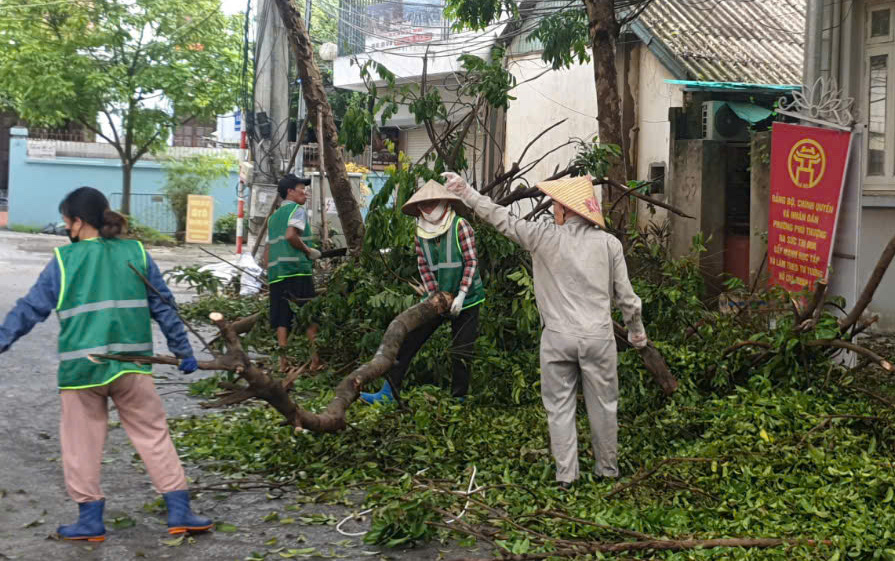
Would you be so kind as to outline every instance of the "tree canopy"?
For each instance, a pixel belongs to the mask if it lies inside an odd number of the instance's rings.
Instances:
[[[4,102],[30,123],[52,126],[75,120],[115,146],[124,166],[124,211],[129,200],[130,168],[147,153],[163,150],[171,129],[189,119],[208,120],[235,107],[241,66],[242,16],[225,16],[218,0],[133,0],[126,2],[102,0],[45,3],[29,5],[21,0],[4,1],[0,19],[0,80]]]

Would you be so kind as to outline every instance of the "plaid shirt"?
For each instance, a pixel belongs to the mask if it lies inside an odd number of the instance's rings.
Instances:
[[[474,273],[478,264],[476,252],[474,231],[467,221],[460,219],[458,226],[458,240],[462,251],[464,263],[463,276],[460,285],[460,291],[468,292],[472,282]],[[438,290],[437,279],[430,269],[425,257],[418,236],[415,240],[416,251],[418,258],[418,269],[427,293],[432,294]]]

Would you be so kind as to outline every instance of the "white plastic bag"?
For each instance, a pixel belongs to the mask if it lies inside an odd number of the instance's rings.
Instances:
[[[241,274],[240,281],[241,286],[240,293],[241,296],[253,295],[260,292],[262,285],[259,279],[263,274],[263,270],[256,262],[250,253],[242,253],[237,263],[237,265],[246,271]]]
[[[221,281],[221,286],[226,286],[236,277],[240,274],[240,295],[243,296],[257,294],[261,289],[261,282],[258,277],[263,276],[263,271],[250,254],[246,253],[240,255],[236,261],[236,265],[248,272],[242,272],[231,265],[223,262],[206,265],[198,270],[210,272]]]
[[[234,267],[226,263],[221,262],[219,263],[214,263],[203,266],[198,270],[201,272],[210,272],[220,281],[222,286],[228,285],[238,272]]]

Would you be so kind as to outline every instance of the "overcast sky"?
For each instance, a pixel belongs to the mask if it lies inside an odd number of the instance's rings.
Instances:
[[[222,10],[227,14],[244,13],[247,5],[247,1],[243,0],[221,0]],[[257,0],[253,0],[253,9],[257,7]]]

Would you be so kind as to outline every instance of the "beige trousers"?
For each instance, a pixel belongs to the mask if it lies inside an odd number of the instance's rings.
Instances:
[[[103,499],[100,483],[103,450],[108,428],[108,397],[116,404],[122,425],[143,461],[155,488],[161,493],[187,489],[185,474],[169,433],[164,408],[150,375],[126,374],[107,385],[79,390],[61,390],[62,412],[60,430],[65,484],[71,498],[79,503]]]
[[[617,352],[614,340],[587,339],[544,329],[542,333],[540,351],[542,399],[547,415],[552,454],[556,462],[556,481],[571,482],[579,478],[576,419],[577,387],[580,375],[589,422],[597,476],[617,477],[617,407],[618,401]]]

